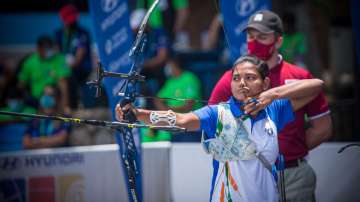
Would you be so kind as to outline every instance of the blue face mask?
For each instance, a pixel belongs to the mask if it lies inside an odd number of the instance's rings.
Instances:
[[[54,56],[55,54],[54,50],[50,49],[47,49],[45,52],[45,58],[48,59]]]
[[[22,110],[23,106],[23,102],[21,100],[15,99],[10,99],[7,101],[8,107],[9,107],[11,111],[16,112],[20,112]]]
[[[170,64],[166,64],[164,68],[164,73],[167,78],[169,78],[173,76],[173,73],[172,68]]]
[[[52,96],[47,95],[43,95],[40,99],[40,103],[41,107],[47,109],[55,107],[56,102],[55,101],[54,97]]]

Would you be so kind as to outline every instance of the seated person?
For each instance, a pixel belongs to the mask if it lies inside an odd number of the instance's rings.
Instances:
[[[175,55],[168,59],[168,60],[164,70],[167,77],[168,78],[163,86],[160,90],[157,95],[160,98],[169,98],[190,99],[185,101],[168,99],[158,99],[154,100],[155,106],[157,110],[168,110],[170,109],[176,112],[185,112],[197,109],[201,107],[200,103],[194,100],[201,100],[201,83],[199,79],[192,72],[181,69],[181,63],[178,57]],[[142,139],[143,142],[161,141],[171,141],[171,133],[164,131],[153,131],[146,129],[147,133],[143,134]]]
[[[23,143],[24,149],[36,149],[45,148],[66,146],[70,130],[70,124],[56,120],[49,119],[35,119],[31,121],[23,139]],[[39,113],[45,115],[52,116],[57,115],[62,113],[59,102],[61,95],[59,89],[53,86],[46,86],[43,94],[40,99],[40,104]]]
[[[18,75],[19,86],[24,89],[29,86],[31,96],[33,100],[37,102],[44,91],[45,87],[49,85],[57,85],[61,92],[62,96],[60,102],[63,109],[69,113],[70,109],[68,103],[68,98],[67,79],[71,73],[69,68],[66,64],[64,55],[59,53],[55,52],[53,40],[48,36],[40,36],[37,42],[37,47],[36,52],[32,54],[24,60]]]
[[[22,142],[23,136],[30,118],[18,116],[0,115],[0,152],[5,151],[15,151],[22,150],[23,146]],[[4,111],[22,113],[30,113],[28,114],[36,113],[36,109],[32,107],[28,106],[24,99],[24,92],[19,88],[11,88],[6,90],[5,97],[4,95],[5,106],[1,107],[0,111]]]
[[[23,113],[36,113],[36,109],[27,105],[24,100],[24,92],[23,90],[19,88],[14,88],[16,89],[9,90],[5,96],[5,102],[6,106],[1,108],[0,107],[0,111],[5,111]],[[0,124],[7,124],[15,122],[19,122],[25,121],[30,119],[26,117],[12,116],[4,115],[0,115]]]

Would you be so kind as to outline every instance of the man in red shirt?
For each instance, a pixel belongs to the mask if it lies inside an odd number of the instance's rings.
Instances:
[[[315,196],[316,177],[314,171],[305,159],[309,151],[330,138],[332,134],[332,125],[329,108],[327,102],[323,93],[322,93],[307,105],[296,112],[296,119],[285,127],[278,135],[280,151],[285,157],[285,185],[286,197],[288,201],[315,201]],[[278,51],[282,44],[283,25],[281,20],[278,15],[270,11],[263,10],[258,12],[251,16],[245,29],[247,33],[247,38],[248,52],[267,62],[270,69],[271,86],[274,87],[290,83],[302,79],[309,79],[313,76],[307,71],[283,60]],[[231,70],[228,70],[217,83],[210,97],[209,104],[214,104],[228,100],[231,95],[230,84],[232,78]],[[305,130],[304,124],[305,114],[308,118],[311,126]],[[259,108],[254,110],[255,113],[261,109]]]

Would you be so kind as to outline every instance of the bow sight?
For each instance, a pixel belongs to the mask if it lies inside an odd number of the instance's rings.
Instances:
[[[94,96],[99,97],[101,94],[101,84],[104,77],[119,78],[127,80],[125,81],[128,81],[123,83],[123,84],[120,89],[120,91],[123,90],[126,85],[126,83],[129,82],[129,81],[134,82],[139,82],[137,81],[144,82],[145,80],[145,76],[140,75],[137,71],[132,71],[128,74],[120,73],[105,71],[103,68],[101,63],[99,61],[98,63],[96,77],[96,79],[91,81],[87,82],[87,84],[92,86],[96,88],[96,95]],[[119,93],[118,95],[124,95],[120,93]]]

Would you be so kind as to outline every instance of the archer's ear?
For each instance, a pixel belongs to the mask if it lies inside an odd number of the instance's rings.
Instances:
[[[269,89],[271,85],[270,78],[269,77],[265,77],[263,84],[263,89],[264,91]]]

